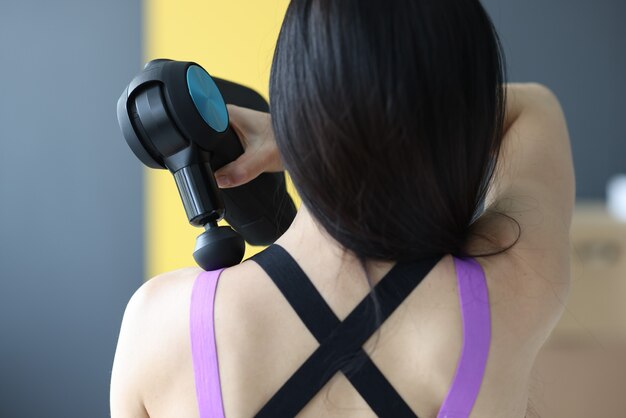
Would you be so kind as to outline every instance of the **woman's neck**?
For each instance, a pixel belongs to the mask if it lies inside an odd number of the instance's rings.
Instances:
[[[340,271],[360,272],[359,276],[363,275],[363,270],[357,257],[327,233],[324,229],[312,216],[306,206],[302,203],[293,222],[288,230],[275,242],[283,247],[298,260],[314,259],[316,264],[328,271]],[[372,279],[376,282],[396,263],[392,261],[381,261],[367,260],[367,268]]]

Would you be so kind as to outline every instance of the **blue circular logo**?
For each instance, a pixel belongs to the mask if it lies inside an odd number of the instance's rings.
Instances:
[[[228,126],[228,115],[225,103],[221,94],[217,86],[214,81],[204,69],[197,65],[191,65],[187,71],[187,83],[188,89],[195,106],[203,119],[211,128],[218,132],[224,132]]]

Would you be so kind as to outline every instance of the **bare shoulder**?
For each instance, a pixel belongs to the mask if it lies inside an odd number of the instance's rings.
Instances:
[[[113,411],[128,410],[129,406],[123,405],[138,405],[147,412],[162,410],[163,396],[158,395],[169,388],[162,387],[177,381],[171,378],[190,368],[189,315],[189,301],[194,280],[202,270],[195,268],[185,268],[159,275],[147,281],[135,291],[128,303],[124,313],[113,366],[111,382],[111,402],[112,416],[126,417],[123,413],[113,413]]]
[[[160,274],[148,280],[139,288],[135,292],[129,301],[124,315],[127,320],[141,327],[140,333],[143,339],[142,343],[149,345],[154,343],[153,339],[160,339],[170,336],[174,332],[178,332],[180,321],[187,320],[184,308],[189,306],[189,301],[194,280],[203,270],[191,267]]]
[[[189,348],[189,311],[192,291],[195,280],[203,270],[196,267],[189,267],[161,274],[146,281],[130,298],[123,318],[129,328],[133,328],[135,343],[146,348],[143,358],[146,363],[157,361],[164,366],[173,362],[161,363],[166,357],[173,358]],[[219,297],[215,303],[220,305],[220,309],[216,309],[216,320],[221,322],[243,318],[241,311],[246,313],[245,317],[256,317],[249,314],[257,307],[262,311],[264,296],[267,290],[266,284],[259,281],[256,275],[250,274],[253,262],[245,262],[239,265],[226,268],[220,275],[218,286]],[[223,320],[217,317],[218,313],[223,315]]]
[[[190,267],[162,274],[148,280],[135,292],[128,304],[125,315],[134,326],[136,344],[145,348],[141,360],[146,366],[145,374],[146,378],[145,386],[147,391],[151,391],[151,385],[159,383],[154,377],[163,376],[170,370],[174,374],[181,366],[180,361],[188,361],[190,357],[189,317],[191,296],[195,279],[204,271],[196,267]],[[215,313],[215,321],[224,324],[224,328],[248,329],[243,321],[260,320],[259,315],[267,315],[266,296],[267,284],[258,280],[258,275],[250,274],[254,269],[253,262],[244,263],[224,269],[220,276],[218,284]],[[155,375],[153,364],[159,364],[158,376]],[[157,394],[163,388],[154,388]]]
[[[186,341],[188,337],[189,307],[192,289],[195,279],[203,270],[193,267],[189,267],[161,274],[145,282],[134,294],[128,304],[126,316],[130,312],[142,330],[136,330],[141,339],[138,343],[147,347],[146,356],[153,356],[150,360],[155,360],[159,357],[169,356],[172,352],[176,353],[180,346],[181,341]]]

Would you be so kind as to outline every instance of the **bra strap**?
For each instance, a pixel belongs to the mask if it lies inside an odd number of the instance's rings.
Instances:
[[[463,328],[463,345],[455,374],[451,386],[438,414],[438,418],[469,417],[480,389],[483,379],[490,346],[491,334],[491,322],[488,290],[484,273],[480,264],[474,258],[454,258]]]
[[[340,369],[377,415],[383,417],[416,417],[413,412],[397,393],[363,350],[362,346],[373,333],[422,280],[441,258],[436,258],[408,263],[396,263],[387,274],[347,317],[344,321],[340,322],[306,275],[286,251],[276,243],[252,257],[268,274],[320,344],[316,350],[284,384],[258,413],[255,417],[295,416]],[[376,324],[375,308],[380,308],[380,324]],[[373,303],[372,294],[377,298],[378,304]],[[361,363],[355,369],[353,362]]]
[[[190,334],[195,386],[200,418],[224,418],[215,336],[214,319],[214,305],[217,285],[220,276],[224,268],[216,270],[202,272],[196,278],[193,285],[190,306]]]

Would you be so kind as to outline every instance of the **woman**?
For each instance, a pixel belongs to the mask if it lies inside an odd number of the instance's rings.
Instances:
[[[112,373],[111,392],[112,417],[303,416],[526,417],[529,409],[529,387],[534,359],[561,315],[569,286],[569,231],[575,195],[574,175],[567,128],[558,101],[548,89],[538,84],[505,84],[499,43],[492,24],[478,1],[435,1],[293,0],[287,11],[276,47],[270,80],[271,115],[229,106],[231,122],[244,144],[245,154],[215,174],[222,188],[238,186],[264,171],[288,170],[303,202],[290,229],[264,252],[231,268],[202,274],[197,268],[179,270],[150,279],[132,296],[124,316]],[[367,295],[380,282],[394,291]],[[348,315],[363,301],[366,308],[353,318]],[[406,295],[392,300],[403,285]]]

